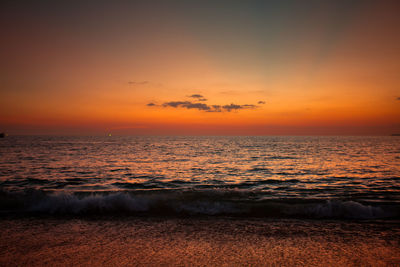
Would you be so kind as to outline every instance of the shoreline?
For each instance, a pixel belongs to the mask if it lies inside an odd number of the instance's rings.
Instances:
[[[396,222],[346,221],[325,220],[271,219],[216,217],[177,218],[167,217],[115,217],[67,218],[41,217],[1,217],[0,222],[0,265],[5,266],[69,266],[74,265],[87,266],[92,265],[109,266],[113,265],[152,266],[236,266],[240,265],[265,266],[275,265],[284,266],[350,266],[354,265],[391,266],[400,264],[400,225]]]

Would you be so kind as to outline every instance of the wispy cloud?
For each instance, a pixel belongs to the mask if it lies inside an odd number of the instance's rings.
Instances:
[[[205,111],[209,111],[212,109],[207,104],[201,103],[195,103],[188,101],[170,101],[172,102],[167,102],[162,105],[164,107],[171,107],[176,108],[181,107],[189,109],[196,109]]]
[[[193,94],[190,96],[188,97],[195,98],[204,98],[202,95],[198,94]]]
[[[201,111],[212,112],[221,112],[225,111],[228,112],[240,110],[245,109],[254,109],[258,107],[255,105],[247,104],[243,105],[233,104],[234,103],[227,105],[208,105],[204,103],[196,103],[189,101],[172,101],[170,102],[166,102],[161,105],[163,107],[181,108],[192,109],[196,109]],[[146,105],[149,106],[155,106],[155,104],[154,103],[150,103]]]
[[[219,94],[226,95],[243,95],[254,94],[256,95],[265,94],[265,90],[254,90],[243,92],[245,91],[231,90],[227,90],[225,91],[220,91]]]
[[[248,109],[254,109],[258,106],[250,104],[248,104],[243,105],[233,104],[233,103],[231,104],[222,106],[222,109],[227,111],[229,112],[233,110]]]
[[[400,101],[400,97],[397,97],[397,100]]]
[[[131,85],[144,85],[149,84],[149,81],[128,81],[128,84]]]
[[[203,96],[199,94],[193,94],[187,97],[194,98],[198,101],[207,101],[207,99]]]
[[[154,103],[149,103],[146,105],[151,107],[152,106],[156,106],[156,104]]]
[[[221,91],[220,94],[227,95],[237,95],[240,93],[238,91],[232,90],[229,90],[225,91]]]
[[[267,103],[264,101],[258,101],[258,104],[262,105]]]

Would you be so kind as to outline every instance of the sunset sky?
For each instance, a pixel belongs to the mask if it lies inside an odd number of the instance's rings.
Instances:
[[[12,134],[94,134],[209,135],[387,135],[400,132],[400,1],[205,1],[194,1],[3,1],[0,5],[0,29],[2,37],[0,44],[0,131]]]

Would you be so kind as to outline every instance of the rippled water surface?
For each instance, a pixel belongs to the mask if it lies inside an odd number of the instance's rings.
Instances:
[[[180,205],[178,209],[185,210],[184,204],[195,199],[197,211],[202,209],[209,213],[222,211],[233,212],[244,209],[243,205],[254,207],[269,200],[300,203],[306,201],[325,201],[324,207],[332,211],[338,200],[347,205],[354,209],[369,207],[375,203],[382,205],[389,205],[396,210],[400,201],[400,138],[396,137],[24,137],[8,137],[0,140],[0,188],[4,194],[32,191],[53,196],[62,194],[72,196],[86,193],[86,198],[101,195],[108,198],[107,203],[114,201],[128,203],[128,209],[141,210],[149,209],[149,198],[143,199],[144,194],[160,202],[160,195],[164,201],[180,199]],[[77,197],[76,201],[82,201],[82,197]],[[211,206],[203,202],[214,202]],[[380,213],[376,209],[369,213]],[[241,204],[231,206],[233,202]],[[142,197],[139,204],[138,195]]]

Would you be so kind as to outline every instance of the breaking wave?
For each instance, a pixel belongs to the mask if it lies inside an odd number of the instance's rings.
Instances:
[[[369,204],[348,200],[309,200],[297,199],[275,200],[254,200],[238,197],[237,193],[227,191],[223,192],[217,191],[193,191],[185,192],[179,191],[142,194],[123,192],[93,193],[48,193],[36,190],[25,192],[0,192],[0,210],[3,215],[11,213],[29,214],[64,215],[114,215],[163,216],[167,215],[176,216],[194,216],[198,215],[219,216],[257,217],[268,218],[299,218],[322,219],[400,219],[400,208],[397,203],[387,204]]]

